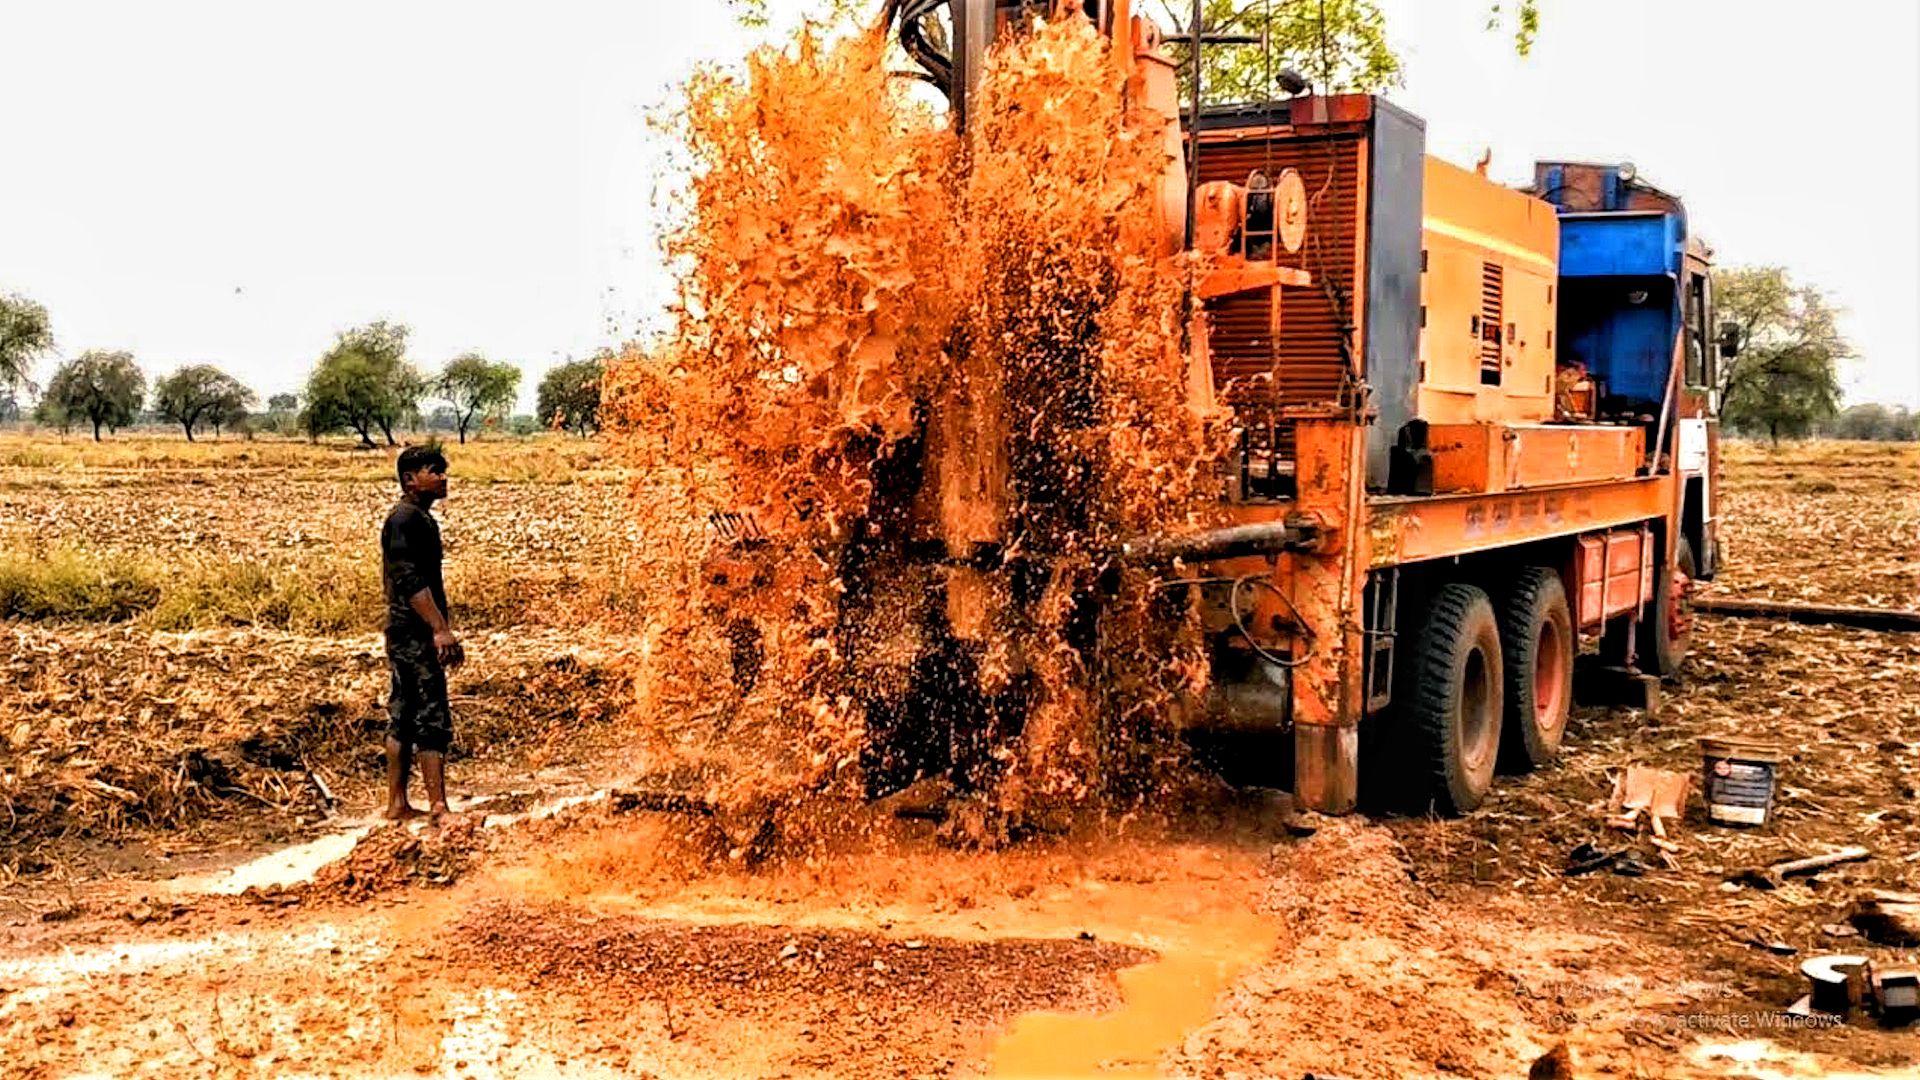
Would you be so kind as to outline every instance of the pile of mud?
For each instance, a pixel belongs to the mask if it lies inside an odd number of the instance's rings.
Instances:
[[[681,273],[676,328],[664,343],[612,365],[604,389],[614,442],[631,467],[642,538],[629,566],[648,610],[635,713],[656,760],[701,771],[719,802],[789,800],[811,793],[880,795],[926,775],[948,775],[1010,817],[1142,789],[1169,758],[1172,712],[1204,687],[1208,671],[1191,612],[1115,556],[1124,540],[1197,526],[1214,510],[1218,424],[1187,406],[1185,356],[1187,265],[1175,254],[1160,205],[1169,166],[1164,117],[1140,107],[1106,39],[1077,15],[1012,33],[992,56],[963,138],[889,75],[879,35],[757,52],[742,74],[715,72],[692,79],[679,120],[690,178],[682,222],[667,247]]]
[[[942,1075],[975,1050],[980,1040],[1021,1014],[1039,1010],[1108,1009],[1118,1000],[1113,973],[1153,958],[1142,949],[1089,940],[896,938],[875,932],[737,923],[706,925],[604,914],[564,905],[490,901],[469,912],[450,930],[449,960],[463,969],[490,972],[525,990],[587,997],[603,1012],[637,1018],[662,1011],[669,1040],[689,1031],[710,1042],[721,1027],[750,1023],[769,1048],[785,1045],[777,1069],[867,1076],[855,1063],[889,1061],[883,1075]]]
[[[320,867],[311,881],[287,887],[248,888],[242,898],[272,904],[295,902],[357,902],[411,887],[446,888],[454,884],[483,857],[488,843],[475,819],[463,819],[449,826],[419,830],[397,824],[378,828],[364,835],[346,856]]]

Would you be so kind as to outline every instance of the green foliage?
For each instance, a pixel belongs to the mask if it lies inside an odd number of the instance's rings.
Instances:
[[[194,441],[194,430],[203,423],[216,429],[232,426],[236,418],[244,419],[247,409],[257,399],[252,391],[231,376],[210,365],[202,364],[185,366],[155,383],[153,407],[159,415],[182,426],[189,441]]]
[[[93,350],[60,366],[49,383],[43,402],[43,417],[65,429],[69,422],[85,421],[91,424],[95,440],[99,441],[103,425],[111,433],[135,422],[146,393],[146,379],[129,352]]]
[[[849,26],[857,24],[859,20],[870,18],[875,5],[871,0],[815,0],[807,14],[810,19],[830,25]],[[739,22],[745,27],[758,30],[767,28],[771,23],[768,0],[723,0],[727,6],[733,9]]]
[[[273,394],[268,398],[265,412],[254,414],[247,419],[248,426],[255,430],[280,435],[291,435],[299,433],[301,429],[300,409],[298,395],[290,393]]]
[[[575,431],[584,436],[599,428],[600,385],[604,370],[605,356],[566,363],[551,370],[542,380],[537,391],[537,415],[551,427]]]
[[[43,306],[22,296],[0,293],[0,391],[7,391],[8,401],[13,400],[12,391],[33,386],[29,377],[33,362],[53,349],[54,343],[49,316]]]
[[[1736,267],[1715,271],[1713,285],[1718,317],[1734,326],[1741,354],[1721,365],[1722,420],[1731,430],[1766,434],[1773,440],[1806,435],[1815,424],[1838,414],[1840,397],[1837,363],[1855,354],[1837,327],[1837,313],[1824,293],[1813,285],[1796,285],[1782,267]]]
[[[0,553],[0,619],[118,621],[131,618],[151,608],[160,596],[158,578],[145,567],[124,559],[89,558],[72,551]]]
[[[1401,84],[1401,63],[1387,40],[1384,13],[1370,0],[1205,0],[1204,32],[1260,38],[1257,44],[1208,44],[1202,50],[1202,100],[1206,105],[1267,101],[1288,97],[1273,80],[1288,66],[1309,78],[1316,93],[1375,92]],[[1161,0],[1170,50],[1179,61],[1181,101],[1190,100],[1191,80],[1186,29],[1191,20],[1191,5],[1173,0]]]
[[[349,429],[358,435],[363,446],[375,446],[372,434],[377,428],[390,446],[396,445],[393,430],[414,413],[427,390],[426,380],[406,358],[407,326],[379,321],[343,332],[310,374],[306,390],[305,427],[312,436]]]
[[[1514,47],[1517,54],[1522,57],[1529,56],[1539,30],[1539,15],[1538,0],[1517,0],[1511,4],[1496,0],[1491,5],[1486,28],[1491,32],[1507,27],[1510,14]]]
[[[438,393],[452,405],[460,442],[464,444],[469,430],[476,418],[497,418],[512,406],[517,393],[522,371],[510,363],[491,363],[478,353],[468,353],[450,362],[436,381]]]

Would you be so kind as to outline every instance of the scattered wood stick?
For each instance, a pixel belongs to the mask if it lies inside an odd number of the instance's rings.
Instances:
[[[1728,879],[1762,889],[1778,889],[1786,877],[1809,873],[1845,863],[1864,860],[1872,855],[1867,848],[1854,846],[1843,848],[1833,852],[1778,862],[1762,867],[1745,868]]]

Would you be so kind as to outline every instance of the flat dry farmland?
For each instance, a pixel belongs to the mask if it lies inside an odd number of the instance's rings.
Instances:
[[[1777,600],[1898,607],[1920,607],[1920,444],[1814,442],[1784,443],[1776,449],[1763,442],[1729,441],[1725,445],[1723,501],[1721,505],[1724,564],[1712,590],[1725,594]]]
[[[111,551],[163,557],[170,553],[272,559],[304,546],[372,556],[381,523],[399,493],[393,482],[316,479],[251,470],[149,473],[106,477],[49,477],[14,468],[0,482],[0,544]],[[450,498],[436,508],[450,559],[573,563],[604,555],[621,530],[624,501],[619,484],[601,482],[566,485],[516,483],[462,484],[455,480]]]
[[[93,621],[143,615],[159,630],[242,624],[321,634],[377,628],[379,609],[377,535],[383,517],[398,495],[391,450],[351,451],[338,444],[229,440],[213,445],[139,433],[100,443],[14,436],[0,438],[0,616]],[[447,447],[452,464],[451,497],[437,509],[447,546],[449,584],[458,616],[470,626],[566,622],[618,599],[608,574],[627,549],[631,517],[621,474],[603,459],[598,443],[550,438]],[[101,601],[108,582],[129,600]]]

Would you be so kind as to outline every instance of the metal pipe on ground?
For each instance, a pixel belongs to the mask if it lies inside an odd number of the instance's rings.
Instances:
[[[1819,605],[1725,597],[1697,597],[1692,600],[1692,609],[1697,612],[1732,617],[1768,618],[1814,625],[1840,625],[1873,630],[1900,632],[1920,632],[1920,611],[1849,606]]]

